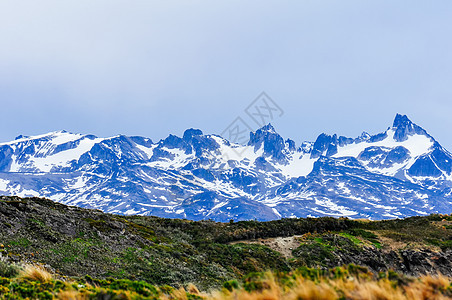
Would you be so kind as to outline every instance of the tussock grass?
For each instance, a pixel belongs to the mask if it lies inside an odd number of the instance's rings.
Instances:
[[[394,282],[387,279],[379,280],[365,280],[354,277],[338,279],[334,279],[322,278],[317,281],[299,277],[295,278],[290,287],[281,284],[269,273],[263,284],[264,288],[259,290],[252,291],[248,291],[243,288],[236,289],[232,291],[226,289],[213,291],[209,293],[203,293],[198,291],[196,287],[190,286],[185,289],[181,288],[173,290],[170,294],[161,294],[155,298],[141,297],[135,293],[126,291],[120,294],[116,294],[116,299],[123,299],[127,300],[136,299],[158,299],[167,300],[171,299],[186,300],[196,299],[215,300],[335,300],[339,299],[358,300],[435,300],[452,299],[450,280],[442,276],[426,276],[412,282],[405,286],[394,285]],[[91,299],[78,292],[74,291],[70,292],[65,291],[58,294],[58,299],[63,300],[76,300]],[[98,297],[101,295],[112,295],[115,293],[107,292],[93,293]]]
[[[82,294],[78,291],[73,290],[69,290],[67,291],[63,291],[58,294],[57,299],[60,300],[85,300],[89,298],[86,295]]]
[[[27,279],[33,281],[37,281],[42,283],[49,282],[53,279],[52,275],[43,268],[39,266],[31,265],[26,265],[23,270],[19,273],[18,278],[21,279]]]
[[[372,279],[361,277],[330,278],[324,277],[314,280],[296,276],[292,282],[288,285],[279,283],[270,273],[262,283],[263,289],[252,291],[247,291],[242,288],[231,291],[223,291],[220,293],[209,295],[204,299],[215,300],[305,300],[323,299],[325,300],[342,299],[359,300],[363,299],[376,300],[403,300],[452,299],[452,289],[450,280],[443,276],[424,276],[405,285],[398,284],[394,281],[387,279]]]
[[[323,300],[345,299],[350,300],[435,300],[452,299],[452,288],[451,279],[441,275],[430,275],[417,278],[408,278],[393,272],[387,272],[376,275],[361,266],[352,265],[326,270],[302,268],[292,272],[275,273],[271,272],[259,273],[251,273],[241,282],[234,280],[225,283],[223,288],[207,292],[200,291],[193,283],[177,289],[168,286],[156,287],[142,281],[135,281],[116,279],[94,279],[85,275],[85,281],[65,282],[54,279],[51,274],[40,267],[28,265],[23,270],[16,278],[0,278],[0,299],[48,299],[71,300],[100,299],[121,299],[125,300],[144,299],[181,300]]]

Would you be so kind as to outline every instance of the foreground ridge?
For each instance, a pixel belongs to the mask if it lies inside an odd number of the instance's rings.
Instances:
[[[452,215],[435,215],[383,221],[359,221],[342,218],[329,218],[287,219],[265,222],[250,221],[219,223],[211,221],[194,221],[141,216],[120,216],[99,211],[67,206],[46,199],[34,198],[0,197],[0,271],[10,274],[9,268],[1,264],[38,264],[44,267],[58,279],[82,278],[86,275],[100,279],[112,278],[134,280],[142,280],[154,285],[170,285],[176,287],[193,283],[203,290],[220,286],[226,281],[234,279],[241,280],[249,273],[271,270],[277,272],[289,272],[308,267],[324,269],[352,264],[364,267],[374,274],[393,270],[408,277],[440,273],[446,276],[452,276],[452,245],[451,241]]]

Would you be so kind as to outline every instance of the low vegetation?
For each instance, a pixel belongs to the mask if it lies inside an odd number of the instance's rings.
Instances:
[[[365,291],[358,286],[365,286],[367,290],[393,288],[398,296],[390,299],[403,299],[415,288],[421,289],[435,280],[446,282],[445,278],[452,275],[452,215],[435,215],[383,221],[352,220],[345,218],[325,218],[285,219],[268,222],[250,221],[219,223],[208,220],[196,222],[187,220],[105,214],[99,211],[67,206],[45,199],[35,198],[0,197],[0,276],[2,281],[0,294],[6,299],[26,298],[27,291],[32,288],[34,297],[45,299],[90,299],[103,292],[116,293],[108,299],[141,299],[152,298],[197,299],[201,297],[208,299],[267,299],[267,294],[276,299],[297,299],[295,295],[308,286],[330,292],[333,298],[357,299]],[[350,265],[362,267],[365,271],[350,274]],[[449,289],[441,285],[440,297],[448,297]],[[330,275],[331,270],[348,274],[338,278]],[[346,287],[355,294],[345,293]],[[422,278],[410,281],[406,278]],[[22,294],[12,294],[24,290]]]
[[[345,299],[433,299],[448,299],[452,297],[452,285],[450,280],[442,275],[432,276],[424,276],[415,279],[406,277],[393,272],[381,272],[377,275],[370,272],[365,268],[353,265],[329,269],[314,269],[305,267],[297,269],[291,272],[277,272],[251,273],[239,281],[233,280],[225,282],[221,288],[202,293],[195,285],[191,284],[176,289],[169,286],[155,286],[143,281],[135,281],[109,278],[100,280],[87,276],[76,281],[64,281],[55,279],[46,271],[40,267],[32,266],[24,266],[24,271],[15,277],[8,278],[0,277],[0,295],[1,299],[117,299],[128,300],[137,299],[230,300],[246,300],[259,299],[276,300]]]

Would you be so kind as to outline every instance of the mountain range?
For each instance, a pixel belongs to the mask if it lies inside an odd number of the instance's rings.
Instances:
[[[386,131],[373,135],[365,133],[356,138],[324,134],[319,135],[315,142],[305,142],[298,146],[293,140],[282,138],[270,123],[251,133],[247,145],[234,144],[218,135],[204,134],[200,129],[187,129],[181,137],[171,135],[157,142],[145,137],[120,135],[108,138],[59,131],[37,136],[20,136],[10,142],[0,143],[0,194],[7,195],[45,197],[65,204],[96,209],[115,214],[135,214],[196,220],[211,219],[216,221],[243,220],[270,220],[284,218],[329,216],[374,219],[384,219],[452,212],[452,155],[422,128],[403,115],[397,114],[393,123]]]

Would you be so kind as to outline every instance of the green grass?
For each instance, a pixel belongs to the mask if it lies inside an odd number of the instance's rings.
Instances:
[[[22,248],[27,248],[31,245],[31,241],[26,238],[19,238],[15,240],[11,240],[8,244],[12,246],[16,246]]]
[[[382,247],[377,235],[371,232],[358,228],[354,228],[349,230],[345,233],[343,234],[348,234],[351,236],[355,237],[357,236],[362,238],[368,241],[377,248],[379,249],[383,248]]]
[[[347,238],[352,241],[355,245],[360,246],[364,243],[359,239],[352,235],[346,232],[342,232],[337,235]]]

